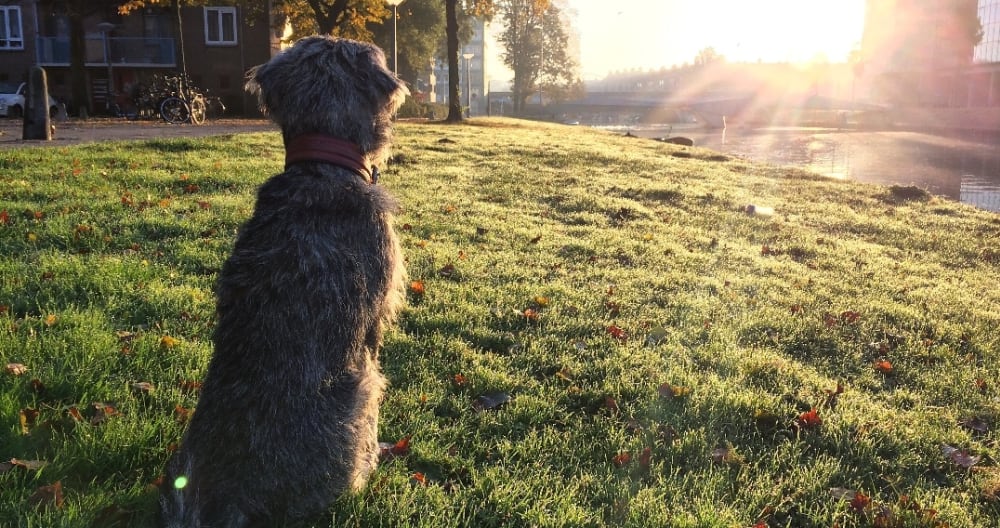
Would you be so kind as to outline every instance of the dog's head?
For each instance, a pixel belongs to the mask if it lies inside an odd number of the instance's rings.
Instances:
[[[258,95],[261,109],[281,127],[286,141],[304,133],[328,134],[357,144],[372,163],[381,164],[387,155],[391,134],[391,119],[409,91],[387,67],[383,51],[371,44],[325,36],[313,36],[302,39],[267,62],[250,70],[248,74],[247,90]]]

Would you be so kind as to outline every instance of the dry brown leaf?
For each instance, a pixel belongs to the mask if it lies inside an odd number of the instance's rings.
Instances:
[[[37,508],[42,508],[52,506],[58,509],[62,509],[64,503],[61,481],[56,481],[54,484],[37,488],[33,495],[28,499],[28,503],[33,505]]]
[[[16,376],[20,376],[24,374],[28,371],[27,367],[23,364],[19,363],[6,363],[6,371],[10,374]]]

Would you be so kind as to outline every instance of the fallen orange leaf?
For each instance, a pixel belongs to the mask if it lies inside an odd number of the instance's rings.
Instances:
[[[893,371],[893,366],[891,362],[887,360],[879,360],[874,363],[874,368],[878,371],[883,374],[891,374]]]

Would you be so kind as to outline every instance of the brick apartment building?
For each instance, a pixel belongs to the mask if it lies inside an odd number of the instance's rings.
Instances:
[[[92,108],[99,113],[108,107],[109,79],[112,99],[126,110],[131,106],[131,92],[136,83],[147,82],[154,74],[180,72],[182,51],[188,73],[194,85],[222,99],[231,114],[252,114],[256,112],[255,101],[243,91],[245,71],[266,61],[280,49],[282,27],[275,32],[270,8],[258,13],[245,8],[244,4],[181,8],[182,33],[178,35],[177,12],[167,8],[146,7],[124,16],[118,14],[115,2],[94,2],[95,8],[84,17],[85,71]],[[44,66],[48,77],[50,95],[61,101],[70,101],[70,18],[54,0],[0,0],[0,81],[24,81],[31,66]]]

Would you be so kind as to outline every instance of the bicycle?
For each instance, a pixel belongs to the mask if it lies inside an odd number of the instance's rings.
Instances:
[[[149,89],[137,92],[136,105],[140,109],[140,114],[152,114],[157,115],[165,121],[172,124],[179,124],[189,122],[193,124],[202,124],[205,120],[207,112],[207,102],[205,97],[183,74],[173,76],[155,76]]]

